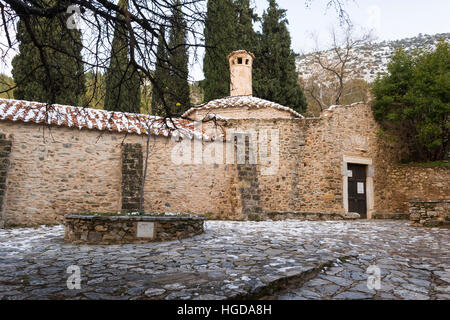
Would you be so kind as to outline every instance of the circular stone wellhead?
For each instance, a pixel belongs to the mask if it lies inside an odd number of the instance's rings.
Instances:
[[[68,214],[65,217],[65,232],[64,241],[76,244],[110,244],[139,243],[156,242],[176,240],[192,237],[203,233],[205,217],[190,215],[178,215],[170,216],[160,215],[156,216],[148,215],[98,215]]]

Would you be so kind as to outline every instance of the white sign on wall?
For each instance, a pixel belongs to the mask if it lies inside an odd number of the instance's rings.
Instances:
[[[357,182],[357,193],[360,194],[364,194],[364,183],[362,182]]]
[[[154,238],[154,223],[152,222],[138,222],[137,225],[137,237],[140,238]]]

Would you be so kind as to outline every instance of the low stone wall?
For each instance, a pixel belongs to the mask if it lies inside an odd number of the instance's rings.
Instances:
[[[409,205],[410,221],[413,226],[418,226],[433,227],[446,225],[450,225],[450,200],[424,201],[413,200],[409,201]]]
[[[380,219],[399,220],[409,220],[409,213],[391,212],[374,212],[372,215],[372,219]]]
[[[204,222],[205,218],[191,215],[187,216],[105,216],[83,215],[69,214],[65,216],[65,233],[64,240],[76,244],[110,244],[133,243],[142,243],[160,241],[168,241],[192,237],[200,234],[204,232]]]
[[[426,167],[416,164],[404,164],[400,165],[396,164],[391,161],[388,161],[380,166],[374,168],[378,174],[375,183],[375,191],[376,195],[375,210],[381,212],[408,212],[409,208],[409,201],[414,200],[421,201],[426,199],[435,200],[448,200],[450,195],[450,167],[442,166],[430,167]],[[389,156],[382,153],[379,154],[387,158]]]
[[[339,212],[335,213],[331,212],[314,212],[292,211],[274,211],[272,212],[266,212],[267,219],[268,218],[275,220],[293,219],[300,220],[316,221],[339,220],[355,220],[360,218],[360,214],[349,212],[350,213]]]

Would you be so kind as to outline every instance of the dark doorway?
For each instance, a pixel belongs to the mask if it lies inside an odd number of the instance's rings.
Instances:
[[[349,212],[355,212],[359,213],[362,219],[367,219],[366,190],[366,165],[347,163],[348,177],[348,208]]]

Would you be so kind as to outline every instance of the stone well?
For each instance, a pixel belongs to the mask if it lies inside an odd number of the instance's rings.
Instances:
[[[141,243],[161,241],[168,241],[192,237],[200,234],[204,232],[204,217],[190,215],[182,216],[111,216],[87,215],[67,214],[65,217],[65,233],[64,240],[68,242],[79,244],[110,244],[133,243]]]

